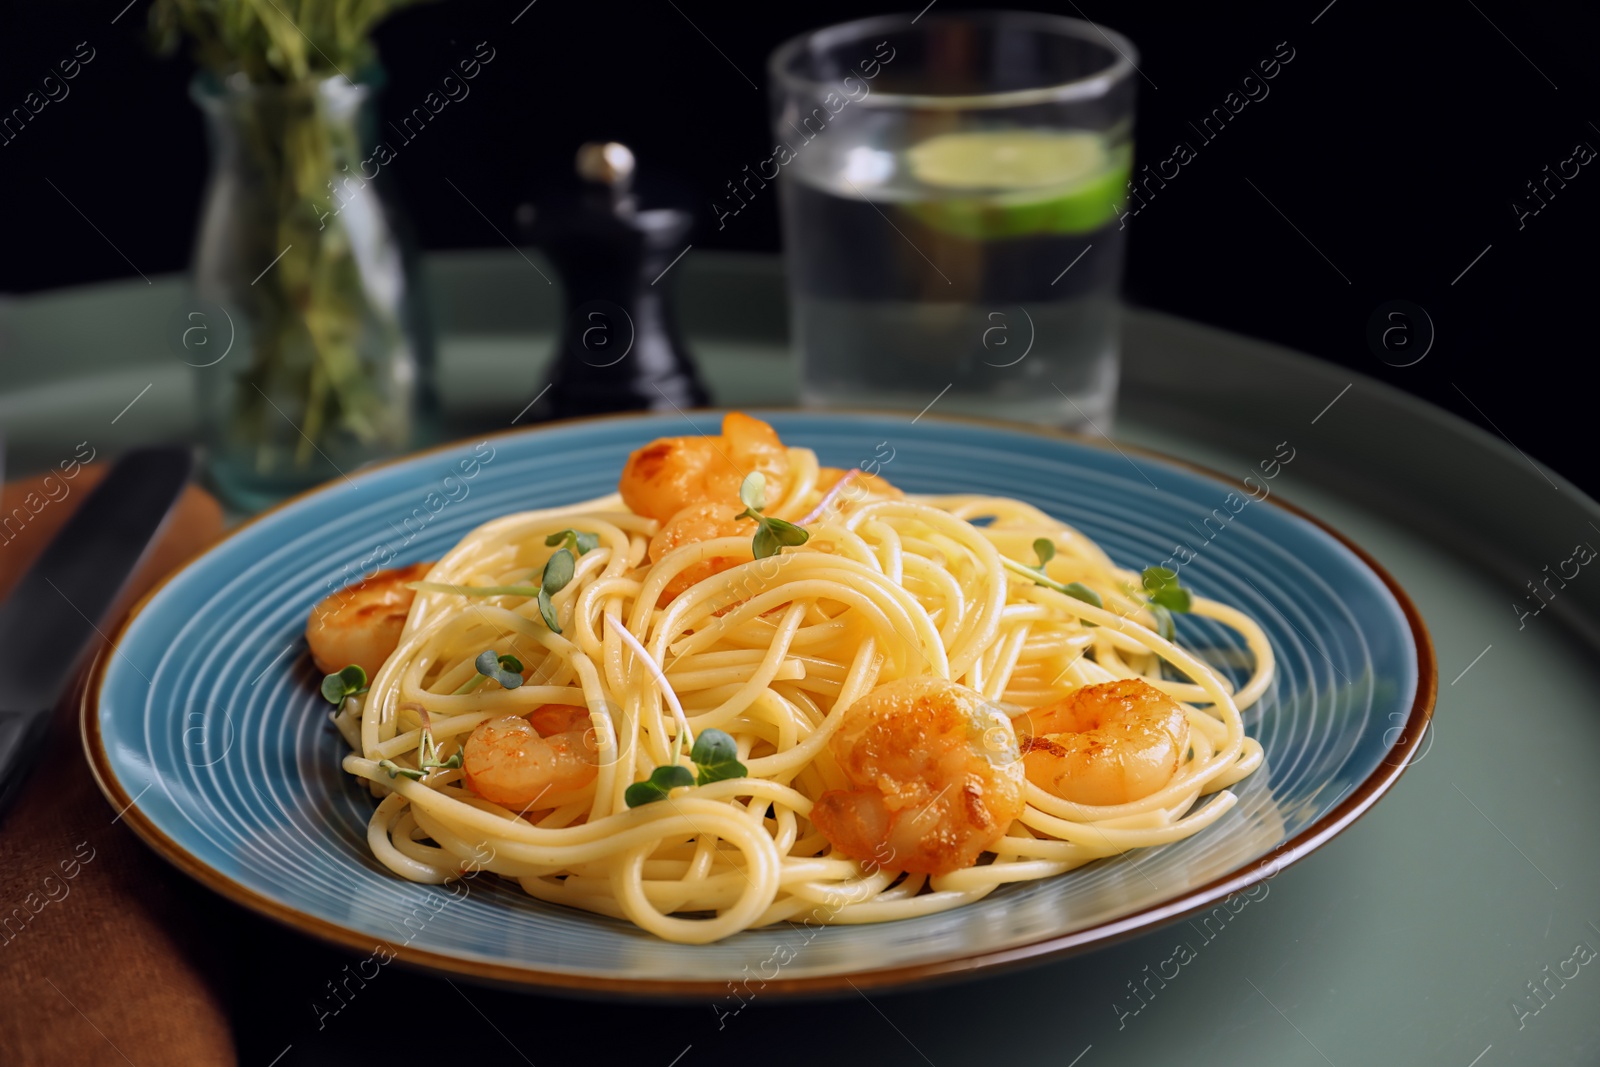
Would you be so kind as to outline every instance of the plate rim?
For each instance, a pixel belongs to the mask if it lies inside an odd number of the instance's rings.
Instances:
[[[1343,546],[1379,579],[1400,608],[1413,638],[1418,684],[1398,740],[1381,762],[1329,811],[1260,857],[1187,891],[1109,921],[1004,949],[983,950],[932,962],[765,981],[761,992],[782,996],[829,995],[849,990],[896,989],[1018,969],[1118,942],[1198,913],[1251,886],[1266,881],[1328,843],[1373,807],[1409,768],[1430,725],[1438,693],[1437,661],[1429,629],[1405,588],[1359,543],[1308,511],[1273,494],[1264,501],[1310,524]],[[99,650],[81,687],[79,733],[95,784],[137,836],[161,858],[221,897],[294,930],[348,951],[367,952],[373,939],[352,928],[274,900],[210,866],[162,830],[138,808],[114,772],[99,727],[100,695],[111,657],[151,602],[171,583],[256,525],[283,510],[338,487],[342,479],[332,479],[296,494],[243,521],[210,546],[162,578],[132,606],[110,642]],[[683,999],[724,993],[730,982],[692,978],[656,979],[581,974],[467,958],[405,944],[387,946],[403,962],[422,970],[539,992],[623,998]],[[974,416],[940,414],[932,422],[992,429],[1150,458],[1227,485],[1233,484],[1221,471],[1154,449],[1056,428]],[[354,479],[483,440],[536,436],[568,427],[659,418],[665,412],[651,410],[577,417],[474,434],[376,462],[354,472]],[[751,407],[751,413],[864,416],[911,422],[907,412],[865,408],[811,409],[765,405]],[[702,407],[678,414],[720,416],[733,408]]]

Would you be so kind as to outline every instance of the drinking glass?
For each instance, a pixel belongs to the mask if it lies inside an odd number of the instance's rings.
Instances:
[[[1135,48],[1124,37],[1088,22],[1032,12],[918,15],[874,17],[823,29],[789,40],[771,56],[774,153],[731,185],[733,194],[757,195],[759,182],[779,179],[802,402],[816,406],[926,407],[1105,432],[1112,414],[1117,376],[1119,287],[1125,239],[1123,208],[1131,165]]]

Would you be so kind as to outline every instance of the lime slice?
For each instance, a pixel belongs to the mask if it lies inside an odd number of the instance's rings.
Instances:
[[[1132,158],[1127,146],[1110,149],[1101,135],[1083,131],[997,130],[942,134],[914,146],[905,155],[911,175],[924,186],[957,194],[906,203],[907,209],[927,225],[946,233],[980,239],[1046,234],[1081,234],[1098,229],[1120,213]]]
[[[912,176],[924,184],[949,189],[1020,189],[1070,185],[1104,170],[1107,153],[1102,137],[1085,131],[995,130],[941,134],[920,143],[906,153]]]

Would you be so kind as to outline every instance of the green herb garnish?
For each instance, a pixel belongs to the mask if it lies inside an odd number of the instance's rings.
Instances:
[[[547,537],[545,541],[546,546],[551,547],[563,544],[576,556],[580,557],[588,551],[599,548],[599,535],[591,532],[579,531],[569,528],[557,532]]]
[[[489,596],[510,595],[537,598],[541,615],[547,626],[554,633],[562,633],[551,598],[568,585],[574,576],[577,557],[599,546],[599,535],[589,532],[566,529],[546,537],[546,546],[563,545],[547,562],[539,577],[540,585],[482,586],[467,586],[422,581],[408,584],[410,588],[428,592],[442,592],[468,596]]]
[[[1054,543],[1051,539],[1040,537],[1033,542],[1033,547],[1039,561],[1038,565],[1032,569],[1036,570],[1043,574],[1047,565],[1056,556],[1056,548]]]
[[[421,756],[420,765],[423,769],[457,769],[463,765],[464,747],[459,747],[449,759],[441,761],[439,757],[439,747],[433,737],[430,730],[424,729],[421,735],[420,752]]]
[[[1080,582],[1062,583],[1048,577],[1045,572],[1047,564],[1056,556],[1056,547],[1051,539],[1040,537],[1033,542],[1033,548],[1039,560],[1037,565],[1031,566],[1002,557],[1003,564],[1014,573],[1031,578],[1035,583],[1054,590],[1098,608],[1103,608],[1103,600],[1097,592]],[[1094,626],[1090,621],[1083,620],[1085,626]]]
[[[433,592],[467,596],[497,596],[508,595],[532,598],[538,595],[539,589],[533,586],[471,586],[423,581],[407,583],[407,587],[422,592]]]
[[[796,547],[807,542],[810,535],[803,528],[785,520],[765,516],[761,513],[765,507],[765,477],[759,470],[746,476],[740,486],[739,495],[746,508],[736,519],[751,518],[759,524],[753,539],[753,554],[756,560],[778,555],[783,547]]]
[[[743,777],[749,772],[737,757],[737,743],[728,733],[715,729],[708,729],[696,737],[690,752],[690,758],[696,766],[697,774],[678,764],[656,767],[647,780],[630,785],[625,793],[625,801],[630,808],[665,799],[672,788],[693,785],[707,785],[715,782]]]
[[[698,767],[697,784],[704,785],[723,780],[744,777],[748,769],[737,759],[737,743],[728,733],[716,729],[708,729],[696,737],[689,756]]]
[[[321,693],[324,698],[337,707],[342,706],[345,699],[366,692],[369,687],[367,675],[360,665],[351,664],[339,671],[324,676],[321,685]]]
[[[1103,608],[1103,600],[1097,592],[1080,582],[1075,581],[1061,586],[1059,590],[1069,596],[1098,608]],[[1094,624],[1085,621],[1086,626]]]
[[[498,682],[505,689],[515,689],[524,683],[521,673],[523,666],[516,657],[509,655],[499,655],[493,649],[482,652],[475,660],[475,666],[479,675]]]
[[[419,748],[419,768],[415,769],[403,767],[387,759],[380,761],[379,767],[387,772],[390,778],[403,777],[413,780],[422,780],[434,769],[459,769],[463,763],[464,748],[460,748],[447,760],[439,760],[439,748],[429,729],[423,728]]]
[[[694,774],[688,769],[678,764],[656,767],[647,780],[630,784],[625,793],[625,802],[630,809],[665,799],[672,789],[695,784]]]
[[[575,557],[570,549],[562,547],[547,562],[541,575],[541,585],[537,597],[540,613],[552,633],[562,633],[551,598],[571,582],[575,571]]]
[[[1172,612],[1167,608],[1161,605],[1152,603],[1150,609],[1156,620],[1158,635],[1171,642],[1176,639],[1175,622]]]
[[[1157,565],[1144,569],[1142,576],[1143,587],[1148,594],[1150,602],[1174,612],[1185,613],[1190,611],[1192,604],[1192,594],[1178,582],[1177,572]]]

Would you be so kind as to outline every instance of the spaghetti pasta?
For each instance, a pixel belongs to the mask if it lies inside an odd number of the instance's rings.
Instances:
[[[1172,842],[1205,829],[1236,803],[1229,788],[1261,764],[1262,747],[1244,732],[1240,712],[1260,697],[1273,677],[1272,651],[1258,625],[1237,609],[1195,597],[1188,609],[1240,633],[1255,662],[1240,689],[1169,637],[1138,573],[1121,569],[1088,537],[1019,500],[976,496],[905,496],[880,478],[827,470],[803,447],[761,453],[768,500],[741,513],[718,463],[738,471],[737,442],[726,436],[667,455],[700,464],[665,518],[628,507],[629,479],[650,476],[631,461],[620,495],[496,519],[472,531],[425,575],[396,644],[363,693],[344,696],[335,720],[354,750],[343,766],[380,796],[367,835],[375,858],[404,879],[437,883],[489,869],[539,899],[625,919],[667,940],[700,944],[801,915],[836,924],[885,921],[959,907],[1011,882],[1051,877],[1108,855]],[[1170,712],[1166,748],[1177,753],[1148,785],[1096,806],[1066,800],[1026,762],[1047,742],[1026,734],[1029,711],[1130,678]],[[652,539],[706,500],[730,506],[702,528],[679,530],[652,560]],[[1083,758],[1112,760],[1141,736],[1103,725]],[[960,863],[916,858],[932,835],[959,843]],[[890,742],[868,760],[856,744]],[[724,744],[715,774],[703,753]],[[920,719],[946,713],[942,734]]]

